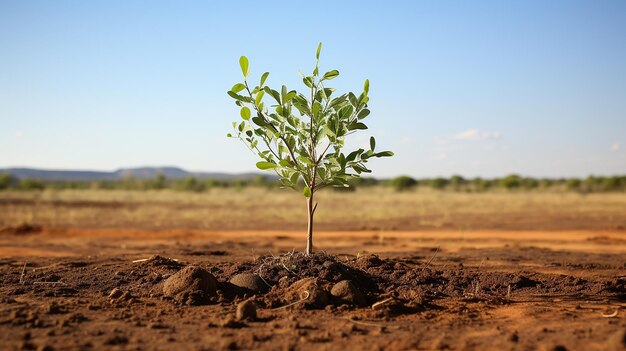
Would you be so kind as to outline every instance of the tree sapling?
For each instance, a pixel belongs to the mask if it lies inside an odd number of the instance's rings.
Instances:
[[[249,84],[249,63],[246,57],[242,56],[239,61],[244,80],[234,85],[228,93],[240,108],[241,122],[233,122],[234,133],[226,136],[239,139],[255,154],[262,160],[255,164],[260,170],[272,170],[277,174],[283,186],[291,188],[301,192],[307,200],[308,224],[306,255],[313,253],[313,221],[317,203],[313,201],[317,191],[328,186],[339,187],[349,187],[348,179],[372,172],[365,165],[370,158],[394,156],[391,151],[375,152],[375,138],[370,136],[369,150],[361,148],[346,154],[342,152],[346,137],[358,131],[368,129],[363,121],[370,113],[368,106],[369,81],[365,80],[363,92],[358,96],[351,92],[332,98],[335,89],[325,86],[326,82],[336,78],[340,73],[335,69],[319,75],[319,59],[322,43],[317,46],[315,67],[311,75],[301,74],[304,85],[309,89],[305,94],[289,89],[283,84],[279,92],[265,85],[269,72],[261,74],[260,84],[253,87]],[[264,101],[267,96],[271,99],[271,104]]]

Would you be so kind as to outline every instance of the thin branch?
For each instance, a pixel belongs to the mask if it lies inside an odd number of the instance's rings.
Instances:
[[[321,154],[316,162],[316,164],[319,164],[322,160],[332,143],[330,141],[329,143]]]
[[[427,268],[437,255],[439,251],[440,247],[438,246],[434,254],[422,269],[421,272],[422,272]]]

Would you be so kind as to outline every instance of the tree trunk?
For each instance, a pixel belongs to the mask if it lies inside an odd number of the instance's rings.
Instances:
[[[306,250],[306,255],[308,256],[312,254],[313,252],[313,220],[315,209],[313,205],[313,192],[310,197],[307,199],[308,219],[307,241]]]

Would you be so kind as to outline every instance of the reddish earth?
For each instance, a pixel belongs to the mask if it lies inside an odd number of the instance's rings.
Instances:
[[[622,231],[535,231],[319,232],[316,237],[319,253],[309,258],[292,249],[302,247],[304,236],[299,232],[188,231],[182,230],[66,229],[33,227],[2,230],[0,240],[0,349],[7,350],[210,350],[233,349],[322,350],[426,350],[433,349],[472,350],[626,350],[626,234]],[[228,283],[233,276],[244,273],[256,274],[240,280],[259,292]]]

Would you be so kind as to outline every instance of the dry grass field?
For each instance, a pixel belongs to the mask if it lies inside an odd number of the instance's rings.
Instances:
[[[584,194],[561,192],[506,192],[464,193],[423,190],[398,193],[384,187],[373,187],[351,192],[322,191],[318,196],[319,206],[316,215],[316,228],[323,230],[476,230],[489,229],[512,230],[573,230],[588,229],[621,230],[626,228],[626,193]],[[306,207],[304,198],[290,190],[272,190],[261,188],[216,189],[203,193],[178,192],[169,190],[155,191],[83,190],[48,190],[40,192],[8,191],[0,192],[0,227],[14,226],[26,223],[50,227],[125,228],[165,229],[180,228],[212,230],[298,230],[306,227]]]

